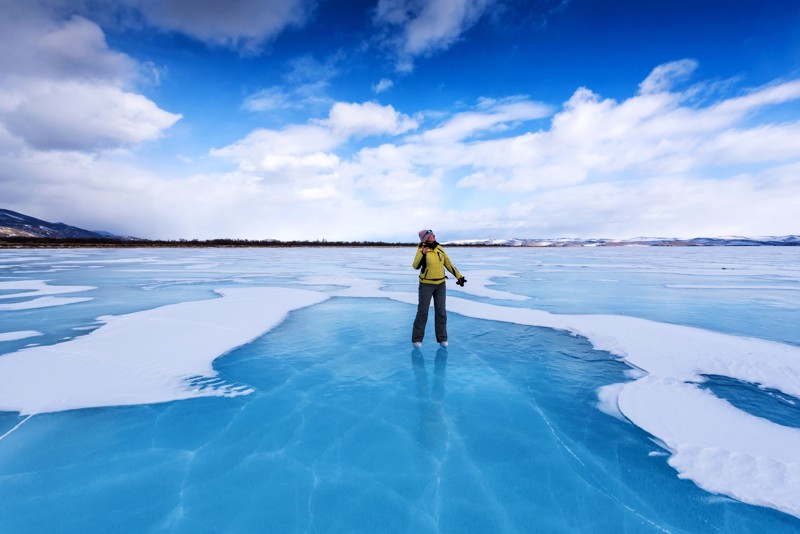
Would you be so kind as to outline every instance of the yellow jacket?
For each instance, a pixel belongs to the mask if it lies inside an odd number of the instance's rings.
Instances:
[[[432,284],[438,284],[444,282],[446,274],[445,269],[449,270],[458,280],[462,277],[461,273],[454,267],[444,249],[437,243],[430,246],[420,242],[412,266],[415,269],[421,269],[419,277],[421,283]],[[429,250],[427,254],[423,257],[422,250],[424,246],[428,246]]]

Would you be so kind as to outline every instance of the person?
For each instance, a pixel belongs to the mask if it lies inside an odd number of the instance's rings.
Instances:
[[[458,286],[464,286],[466,279],[452,263],[445,251],[437,241],[433,230],[426,229],[419,232],[420,241],[412,265],[414,269],[420,270],[418,294],[419,296],[417,313],[414,322],[412,332],[412,344],[418,348],[422,346],[431,298],[433,298],[435,315],[435,330],[437,341],[441,346],[446,348],[448,344],[448,338],[446,326],[446,293],[445,284],[446,274],[445,269],[456,277]]]

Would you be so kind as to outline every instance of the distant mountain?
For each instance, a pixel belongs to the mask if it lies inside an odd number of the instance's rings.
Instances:
[[[654,237],[638,237],[630,239],[576,238],[553,238],[471,239],[445,242],[445,244],[456,245],[526,247],[611,247],[636,246],[800,246],[800,235],[748,237],[737,236],[709,237],[700,237],[689,239]],[[52,223],[5,209],[0,209],[0,238],[7,237],[65,239],[100,239],[126,241],[142,241],[137,238],[117,235],[101,231],[91,231],[61,223]],[[239,240],[229,240],[235,243]]]
[[[461,245],[530,247],[610,247],[633,246],[800,246],[800,236],[796,235],[782,236],[750,237],[732,236],[716,237],[712,238],[702,237],[688,239],[653,237],[640,237],[629,239],[591,239],[569,238],[537,239],[524,238],[502,239],[479,239],[452,241],[444,244]]]
[[[91,231],[61,223],[53,223],[45,221],[9,210],[0,209],[0,237],[22,237],[68,239],[100,238],[107,239],[131,239],[105,232]]]

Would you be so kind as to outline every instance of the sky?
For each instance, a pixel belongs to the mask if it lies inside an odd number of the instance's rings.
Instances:
[[[432,228],[440,241],[476,238],[604,238],[790,235],[800,230],[800,2],[787,0],[0,0],[0,206],[45,220],[150,239],[276,239],[416,242],[419,229]]]

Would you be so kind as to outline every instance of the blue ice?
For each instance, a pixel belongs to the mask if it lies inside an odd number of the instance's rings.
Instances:
[[[705,532],[797,532],[800,519],[781,495],[795,490],[800,460],[790,448],[800,427],[795,365],[769,375],[768,363],[792,361],[800,346],[796,321],[800,301],[800,249],[450,249],[450,256],[470,281],[464,290],[448,285],[450,348],[441,350],[432,340],[432,323],[422,350],[412,350],[410,334],[416,283],[409,249],[110,250],[4,251],[0,259],[0,413],[0,528],[1,532]],[[688,413],[675,423],[678,405],[772,431],[778,444],[764,455],[757,466],[745,462],[734,436],[723,440],[736,454],[699,444]],[[743,476],[761,481],[749,494],[738,478],[713,471],[719,464],[750,468]],[[734,353],[739,346],[761,365],[752,371]],[[628,324],[643,328],[641,339],[626,330]],[[661,356],[657,346],[674,347],[675,355]],[[646,417],[658,412],[663,429]],[[647,405],[653,398],[666,399],[665,406]],[[724,345],[726,358],[713,352]]]

